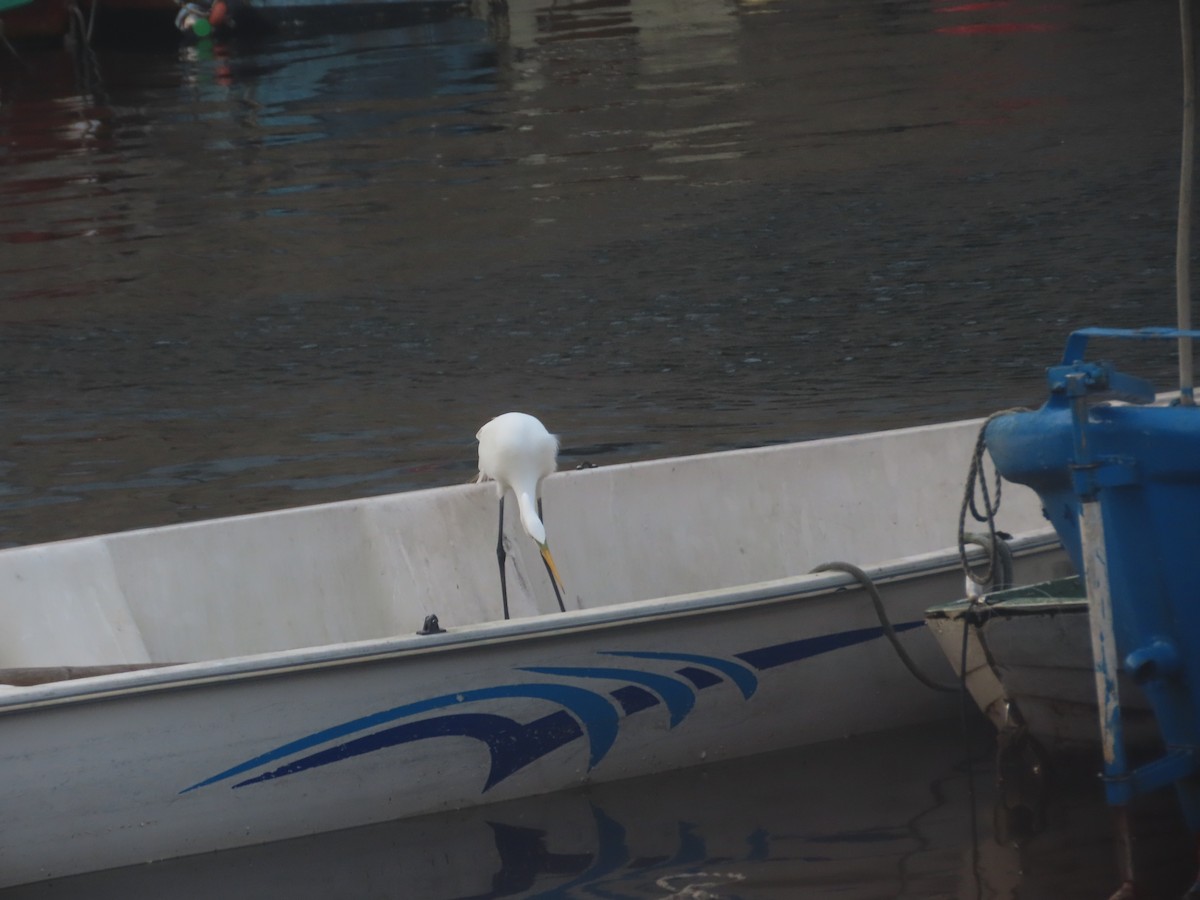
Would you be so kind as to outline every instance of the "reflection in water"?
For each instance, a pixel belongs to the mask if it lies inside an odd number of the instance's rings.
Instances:
[[[970,855],[962,838],[987,811],[986,784],[976,797],[958,761],[963,738],[952,725],[773,754],[751,762],[726,763],[479,808],[70,879],[4,894],[13,899],[46,895],[99,899],[150,895],[314,898],[332,896],[352,884],[358,894],[388,884],[407,898],[601,897],[771,897],[780,882],[806,892],[831,883],[846,896],[949,896],[969,883]],[[1016,871],[1017,853],[1011,849],[989,853],[995,869],[980,876],[993,888]]]
[[[886,897],[1049,900],[1106,895],[1113,885],[1109,829],[1101,793],[1087,773],[1060,778],[1051,811],[1059,832],[1040,835],[1021,847],[999,844],[989,837],[994,790],[985,759],[964,760],[964,752],[986,753],[991,733],[962,733],[957,722],[857,738],[568,792],[60,880],[3,892],[5,900],[46,897],[118,900],[140,897],[318,900],[350,894],[424,900],[497,900],[504,897],[687,900],[792,900],[797,897]],[[1145,865],[1147,896],[1167,896],[1191,874],[1187,836],[1163,830],[1163,823],[1179,827],[1170,797],[1149,805],[1156,818],[1138,819],[1139,832],[1152,838],[1139,852]]]

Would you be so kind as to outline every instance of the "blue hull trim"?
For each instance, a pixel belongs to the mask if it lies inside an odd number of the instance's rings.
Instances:
[[[274,767],[232,784],[232,788],[241,788],[318,768],[386,748],[437,737],[465,735],[487,745],[492,763],[483,792],[549,753],[580,739],[588,739],[590,769],[599,763],[615,743],[621,718],[661,704],[666,706],[672,729],[692,712],[697,692],[729,680],[747,700],[757,691],[759,672],[880,638],[884,630],[874,627],[782,643],[737,654],[733,659],[688,653],[633,651],[599,651],[603,656],[686,663],[672,676],[625,667],[521,667],[518,671],[575,679],[624,680],[627,684],[606,694],[565,683],[525,683],[496,686],[446,694],[361,717],[313,733],[277,747],[185,788],[183,794],[270,766]],[[547,700],[562,707],[557,711],[525,724],[497,714],[452,712],[414,722],[392,723],[463,704],[521,698]],[[923,626],[918,620],[894,626],[898,633]],[[340,741],[310,754],[305,752],[332,741]],[[306,753],[282,765],[272,766],[284,759]]]

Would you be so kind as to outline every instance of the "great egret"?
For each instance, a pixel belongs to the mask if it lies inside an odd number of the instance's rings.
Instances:
[[[558,441],[537,418],[521,412],[509,412],[493,418],[477,432],[479,468],[478,481],[493,480],[496,484],[499,503],[499,530],[497,548],[502,594],[504,617],[509,618],[506,582],[504,538],[504,502],[506,493],[511,490],[516,497],[523,530],[537,543],[561,610],[566,611],[561,594],[562,582],[546,541],[546,531],[541,516],[540,486],[543,479],[555,471]]]

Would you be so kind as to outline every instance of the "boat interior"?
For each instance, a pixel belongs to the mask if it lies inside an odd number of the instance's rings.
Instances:
[[[33,667],[135,666],[209,660],[415,633],[430,613],[448,630],[503,618],[496,553],[498,503],[494,484],[468,484],[0,550],[0,670]],[[954,546],[964,481],[981,422],[966,422],[557,473],[543,483],[544,513],[550,545],[565,584],[567,611],[794,578],[831,559],[867,566]],[[513,618],[560,613],[536,545],[522,531],[510,501],[504,533],[509,552],[508,589]],[[1012,533],[1045,525],[1036,495],[1024,488],[1006,485],[1000,525]]]

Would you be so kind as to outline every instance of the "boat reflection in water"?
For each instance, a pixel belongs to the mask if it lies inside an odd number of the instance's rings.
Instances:
[[[406,900],[484,900],[488,898],[623,898],[755,900],[904,897],[922,898],[1056,900],[1071,896],[1101,896],[1112,880],[1110,824],[1101,792],[1091,772],[1058,771],[1050,794],[1020,797],[995,791],[991,730],[972,714],[966,733],[957,722],[887,732],[571,791],[41,883],[0,892],[2,900],[50,897],[125,900],[136,897],[320,900],[339,896],[402,897]],[[1190,881],[1188,839],[1169,797],[1137,810],[1149,896],[1174,896]],[[1010,809],[1014,803],[1037,804],[1047,830],[1002,844],[994,836],[998,797]]]
[[[4,897],[128,898],[132,896],[329,898],[349,889],[357,896],[400,896],[410,898],[571,897],[738,897],[793,896],[800,887],[836,886],[838,896],[856,896],[854,884],[876,896],[971,896],[974,818],[987,818],[985,777],[973,778],[983,793],[975,799],[962,764],[963,740],[956,723],[844,741],[528,799],[61,880],[3,893]],[[979,848],[994,871],[985,879],[1016,878],[1015,853],[989,841]],[[986,734],[971,736],[973,747],[987,747]]]

